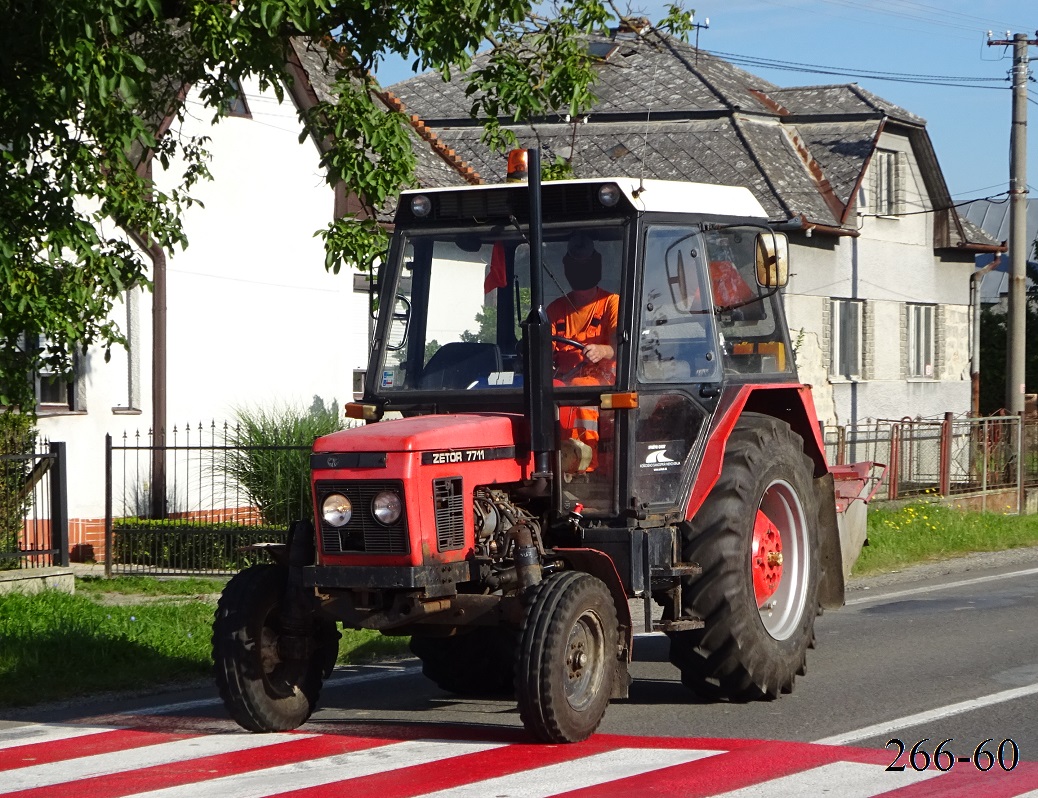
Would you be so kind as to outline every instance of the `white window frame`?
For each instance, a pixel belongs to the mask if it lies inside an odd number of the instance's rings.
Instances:
[[[860,300],[833,298],[831,302],[831,343],[830,376],[837,379],[860,380],[863,366],[864,336],[864,302]]]
[[[932,304],[911,303],[907,305],[908,345],[908,354],[907,373],[909,378],[920,379],[936,379],[935,359],[936,349],[935,343],[936,335],[936,306]]]
[[[907,172],[907,156],[904,152],[877,149],[873,155],[871,168],[872,210],[877,216],[895,217],[905,213],[905,187]]]

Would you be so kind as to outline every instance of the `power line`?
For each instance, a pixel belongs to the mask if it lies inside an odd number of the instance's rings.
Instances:
[[[997,83],[1006,83],[1006,78],[959,76],[922,75],[917,74],[854,69],[767,59],[720,51],[708,51],[713,54],[739,66],[748,66],[802,73],[831,75],[925,85],[946,86],[960,88],[968,88],[1006,90],[1008,86],[982,85],[975,84]]]

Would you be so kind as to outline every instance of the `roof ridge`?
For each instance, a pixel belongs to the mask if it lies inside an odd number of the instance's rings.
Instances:
[[[391,91],[386,88],[381,91],[376,91],[377,95],[390,110],[404,114],[411,126],[421,138],[429,144],[432,148],[446,163],[457,171],[469,184],[476,185],[484,182],[478,172],[452,149],[443,142],[421,118],[418,114],[408,114],[405,104]]]

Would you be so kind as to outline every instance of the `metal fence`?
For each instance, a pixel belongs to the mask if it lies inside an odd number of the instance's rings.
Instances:
[[[106,573],[166,574],[235,572],[264,556],[245,547],[259,542],[285,542],[290,522],[310,515],[309,446],[241,445],[241,429],[213,422],[208,425],[174,427],[169,437],[136,434],[106,439]]]
[[[891,500],[923,496],[961,496],[969,494],[1015,493],[1018,512],[1022,506],[1025,487],[1038,485],[1038,421],[1015,416],[1000,416],[981,418],[958,417],[948,414],[942,419],[879,420],[856,426],[824,427],[823,434],[828,458],[833,464],[870,460],[887,464],[887,474],[876,500]]]
[[[43,443],[32,453],[0,455],[0,570],[54,566],[69,566],[69,545],[65,442]]]

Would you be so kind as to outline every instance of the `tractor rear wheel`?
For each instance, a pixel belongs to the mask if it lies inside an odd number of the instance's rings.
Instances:
[[[527,604],[517,656],[515,686],[520,716],[527,730],[541,741],[551,743],[577,742],[588,738],[598,727],[611,697],[618,652],[618,631],[616,610],[609,590],[601,580],[586,573],[568,571],[552,575],[528,590],[524,598]]]
[[[304,660],[286,660],[278,649],[281,630],[281,607],[287,580],[287,569],[280,565],[262,564],[245,569],[229,581],[220,598],[214,621],[212,644],[215,678],[222,700],[233,719],[245,729],[256,732],[274,732],[295,729],[309,718],[317,701],[323,680],[332,670],[337,655],[339,635],[333,620],[314,619],[314,652]]]
[[[409,648],[422,662],[423,674],[443,690],[462,696],[507,696],[513,693],[516,640],[516,631],[503,627],[478,627],[454,636],[442,637],[412,635]]]
[[[804,674],[807,649],[812,642],[820,572],[812,462],[804,453],[803,440],[786,423],[768,416],[745,413],[728,439],[721,475],[696,517],[683,525],[682,560],[701,564],[702,575],[682,581],[682,615],[705,619],[704,629],[671,633],[670,660],[681,670],[683,683],[703,697],[735,700],[772,699],[793,689],[796,675]]]

